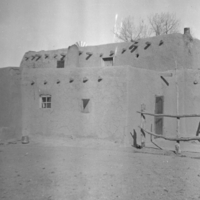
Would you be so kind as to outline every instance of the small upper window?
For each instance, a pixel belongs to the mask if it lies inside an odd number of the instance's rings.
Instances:
[[[51,108],[51,95],[41,95],[40,98],[40,107],[43,108]]]
[[[82,99],[82,113],[89,113],[90,111],[90,99]]]
[[[106,57],[102,58],[103,62],[103,66],[113,66],[113,57]]]
[[[57,68],[64,68],[64,60],[60,60],[58,61],[57,62]]]

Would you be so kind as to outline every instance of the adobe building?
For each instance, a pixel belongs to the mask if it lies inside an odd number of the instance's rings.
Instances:
[[[1,110],[5,113],[13,112],[14,108],[19,115],[12,117],[9,114],[0,116],[2,120],[0,127],[11,132],[18,126],[16,135],[33,137],[39,135],[80,138],[95,138],[109,140],[115,142],[124,144],[129,146],[133,144],[133,139],[130,133],[136,132],[140,136],[140,114],[136,113],[141,110],[141,105],[145,105],[146,112],[153,113],[157,113],[176,114],[178,109],[179,114],[200,114],[200,75],[199,71],[200,67],[200,41],[192,38],[186,29],[184,34],[174,34],[142,39],[134,42],[108,44],[98,46],[78,47],[75,45],[71,46],[67,49],[53,50],[53,51],[28,52],[24,55],[19,69],[20,83],[15,81],[11,75],[4,80],[7,84],[6,88],[0,88],[6,93],[3,95],[13,99],[9,103],[3,98],[0,99]],[[147,115],[146,120],[146,129],[165,136],[175,136],[176,128],[176,120],[169,118],[156,118]],[[180,124],[181,136],[195,136],[199,124],[200,118],[183,118]],[[1,69],[0,74],[4,74],[5,69]],[[16,94],[15,89],[22,92]],[[12,119],[15,123],[7,123]],[[14,101],[15,95],[19,98]],[[12,83],[14,87],[7,86]]]

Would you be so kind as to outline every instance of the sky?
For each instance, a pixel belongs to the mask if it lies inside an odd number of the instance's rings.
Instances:
[[[116,14],[117,16],[117,23],[127,16],[133,16],[135,21],[145,19],[150,15],[157,13],[166,12],[174,13],[181,22],[180,27],[183,32],[184,27],[190,27],[194,37],[200,39],[200,0],[0,0],[0,68],[11,66],[20,66],[20,63],[24,54],[29,51],[51,50],[65,48],[79,41],[83,41],[87,43],[87,45],[96,45],[116,42],[116,39],[113,34],[113,29],[116,22]]]

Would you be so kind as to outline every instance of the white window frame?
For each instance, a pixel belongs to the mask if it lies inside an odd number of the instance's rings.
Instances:
[[[45,109],[50,109],[52,106],[52,99],[51,95],[40,95],[40,108]]]

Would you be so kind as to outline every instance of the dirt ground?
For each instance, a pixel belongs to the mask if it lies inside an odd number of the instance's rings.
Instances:
[[[113,200],[117,199],[126,200],[135,199],[133,200],[160,199],[177,199],[181,200],[190,199],[200,199],[200,154],[186,154],[183,156],[176,156],[173,152],[150,149],[137,150],[132,147],[126,148],[119,145],[107,142],[95,141],[73,141],[43,140],[39,142],[33,141],[28,144],[21,144],[20,140],[16,144],[10,143],[6,145],[0,145],[0,200],[77,200],[81,199],[88,200],[104,199]]]

